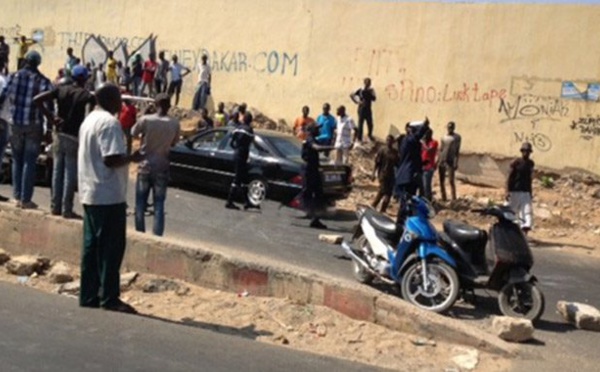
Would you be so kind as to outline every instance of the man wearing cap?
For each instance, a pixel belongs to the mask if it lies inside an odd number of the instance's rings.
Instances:
[[[41,93],[52,89],[52,83],[37,69],[41,62],[41,55],[36,51],[29,51],[25,57],[25,67],[10,76],[7,83],[0,96],[0,112],[7,101],[11,104],[11,116],[12,120],[10,141],[12,154],[12,169],[13,195],[17,206],[27,209],[33,209],[38,207],[32,200],[36,175],[36,161],[40,151],[41,144],[44,134],[44,115],[33,102],[34,97]],[[47,109],[52,111],[53,107],[48,104]]]
[[[510,168],[510,172],[507,181],[507,198],[511,208],[518,216],[521,222],[521,228],[526,234],[531,230],[533,222],[532,201],[532,183],[535,163],[530,158],[532,151],[532,145],[528,142],[524,142],[520,149],[522,156],[511,163]]]
[[[95,97],[84,87],[89,76],[88,70],[83,65],[75,65],[71,71],[72,83],[55,87],[53,90],[39,94],[34,98],[34,102],[47,118],[47,122],[53,126],[53,164],[51,214],[56,215],[61,215],[65,218],[81,218],[73,210],[73,203],[77,180],[77,167],[78,135],[80,127],[84,120],[87,112],[91,111],[95,104]],[[55,101],[58,108],[58,115],[54,116],[46,107],[49,103],[53,105]]]
[[[160,93],[155,97],[156,113],[142,116],[132,129],[132,137],[141,137],[141,145],[140,149],[145,158],[139,165],[136,186],[135,226],[137,231],[145,232],[145,213],[150,190],[152,190],[154,210],[153,234],[161,237],[164,232],[164,206],[166,198],[167,186],[169,179],[169,150],[179,140],[180,126],[179,120],[168,115],[171,104],[169,95],[165,93]]]

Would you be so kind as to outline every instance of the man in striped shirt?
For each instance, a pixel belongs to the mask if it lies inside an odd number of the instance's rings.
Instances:
[[[10,76],[5,87],[0,95],[0,111],[6,103],[10,104],[11,130],[12,171],[13,193],[16,205],[25,209],[34,209],[38,206],[32,201],[36,176],[36,161],[39,154],[44,132],[44,116],[34,103],[33,98],[38,94],[52,89],[52,83],[37,69],[41,62],[41,55],[36,51],[30,51],[25,56],[24,67]],[[48,110],[53,111],[53,107],[48,104]]]

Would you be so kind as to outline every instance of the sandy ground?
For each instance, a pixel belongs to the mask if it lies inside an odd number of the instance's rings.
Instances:
[[[142,315],[159,318],[223,333],[319,354],[337,357],[399,371],[452,371],[467,370],[459,368],[452,358],[475,351],[473,349],[392,331],[371,323],[353,320],[328,308],[293,302],[283,299],[256,297],[249,293],[238,294],[207,289],[179,281],[165,280],[171,289],[156,293],[144,292],[150,282],[161,278],[146,274],[138,276],[135,282],[123,292],[122,298],[137,308]],[[8,274],[5,269],[0,269],[0,280],[24,285],[48,292],[57,293],[59,285],[50,283],[47,276],[18,277]],[[510,368],[510,360],[478,351],[478,361],[475,371],[501,371]]]

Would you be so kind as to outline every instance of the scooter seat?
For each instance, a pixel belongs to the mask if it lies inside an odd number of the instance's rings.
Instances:
[[[365,215],[365,216],[371,224],[375,230],[388,234],[395,234],[397,231],[397,227],[396,223],[392,219],[385,215],[379,214],[376,212],[369,210]]]
[[[444,231],[455,241],[460,245],[487,239],[487,234],[485,231],[458,221],[446,220],[443,225]]]

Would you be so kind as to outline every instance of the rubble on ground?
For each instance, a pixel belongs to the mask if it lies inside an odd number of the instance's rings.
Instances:
[[[0,265],[3,265],[10,260],[10,256],[5,250],[0,248]]]
[[[40,256],[26,255],[22,255],[20,256],[12,257],[5,265],[7,272],[14,275],[21,276],[30,276],[35,273],[37,274],[41,274],[49,267],[50,261],[49,259]]]
[[[534,328],[531,320],[517,318],[505,316],[494,316],[492,320],[492,330],[498,337],[506,341],[513,342],[524,342],[533,339]]]
[[[334,245],[338,245],[342,243],[343,239],[343,235],[329,234],[320,234],[318,238],[319,238],[319,241]]]
[[[51,283],[60,284],[71,282],[75,279],[72,274],[71,275],[72,270],[69,265],[62,261],[59,261],[53,265],[50,269],[47,274],[49,278]]]
[[[559,301],[557,304],[557,310],[564,318],[566,320],[577,328],[582,329],[600,332],[600,311],[596,308],[590,305],[580,303],[563,301]]]

